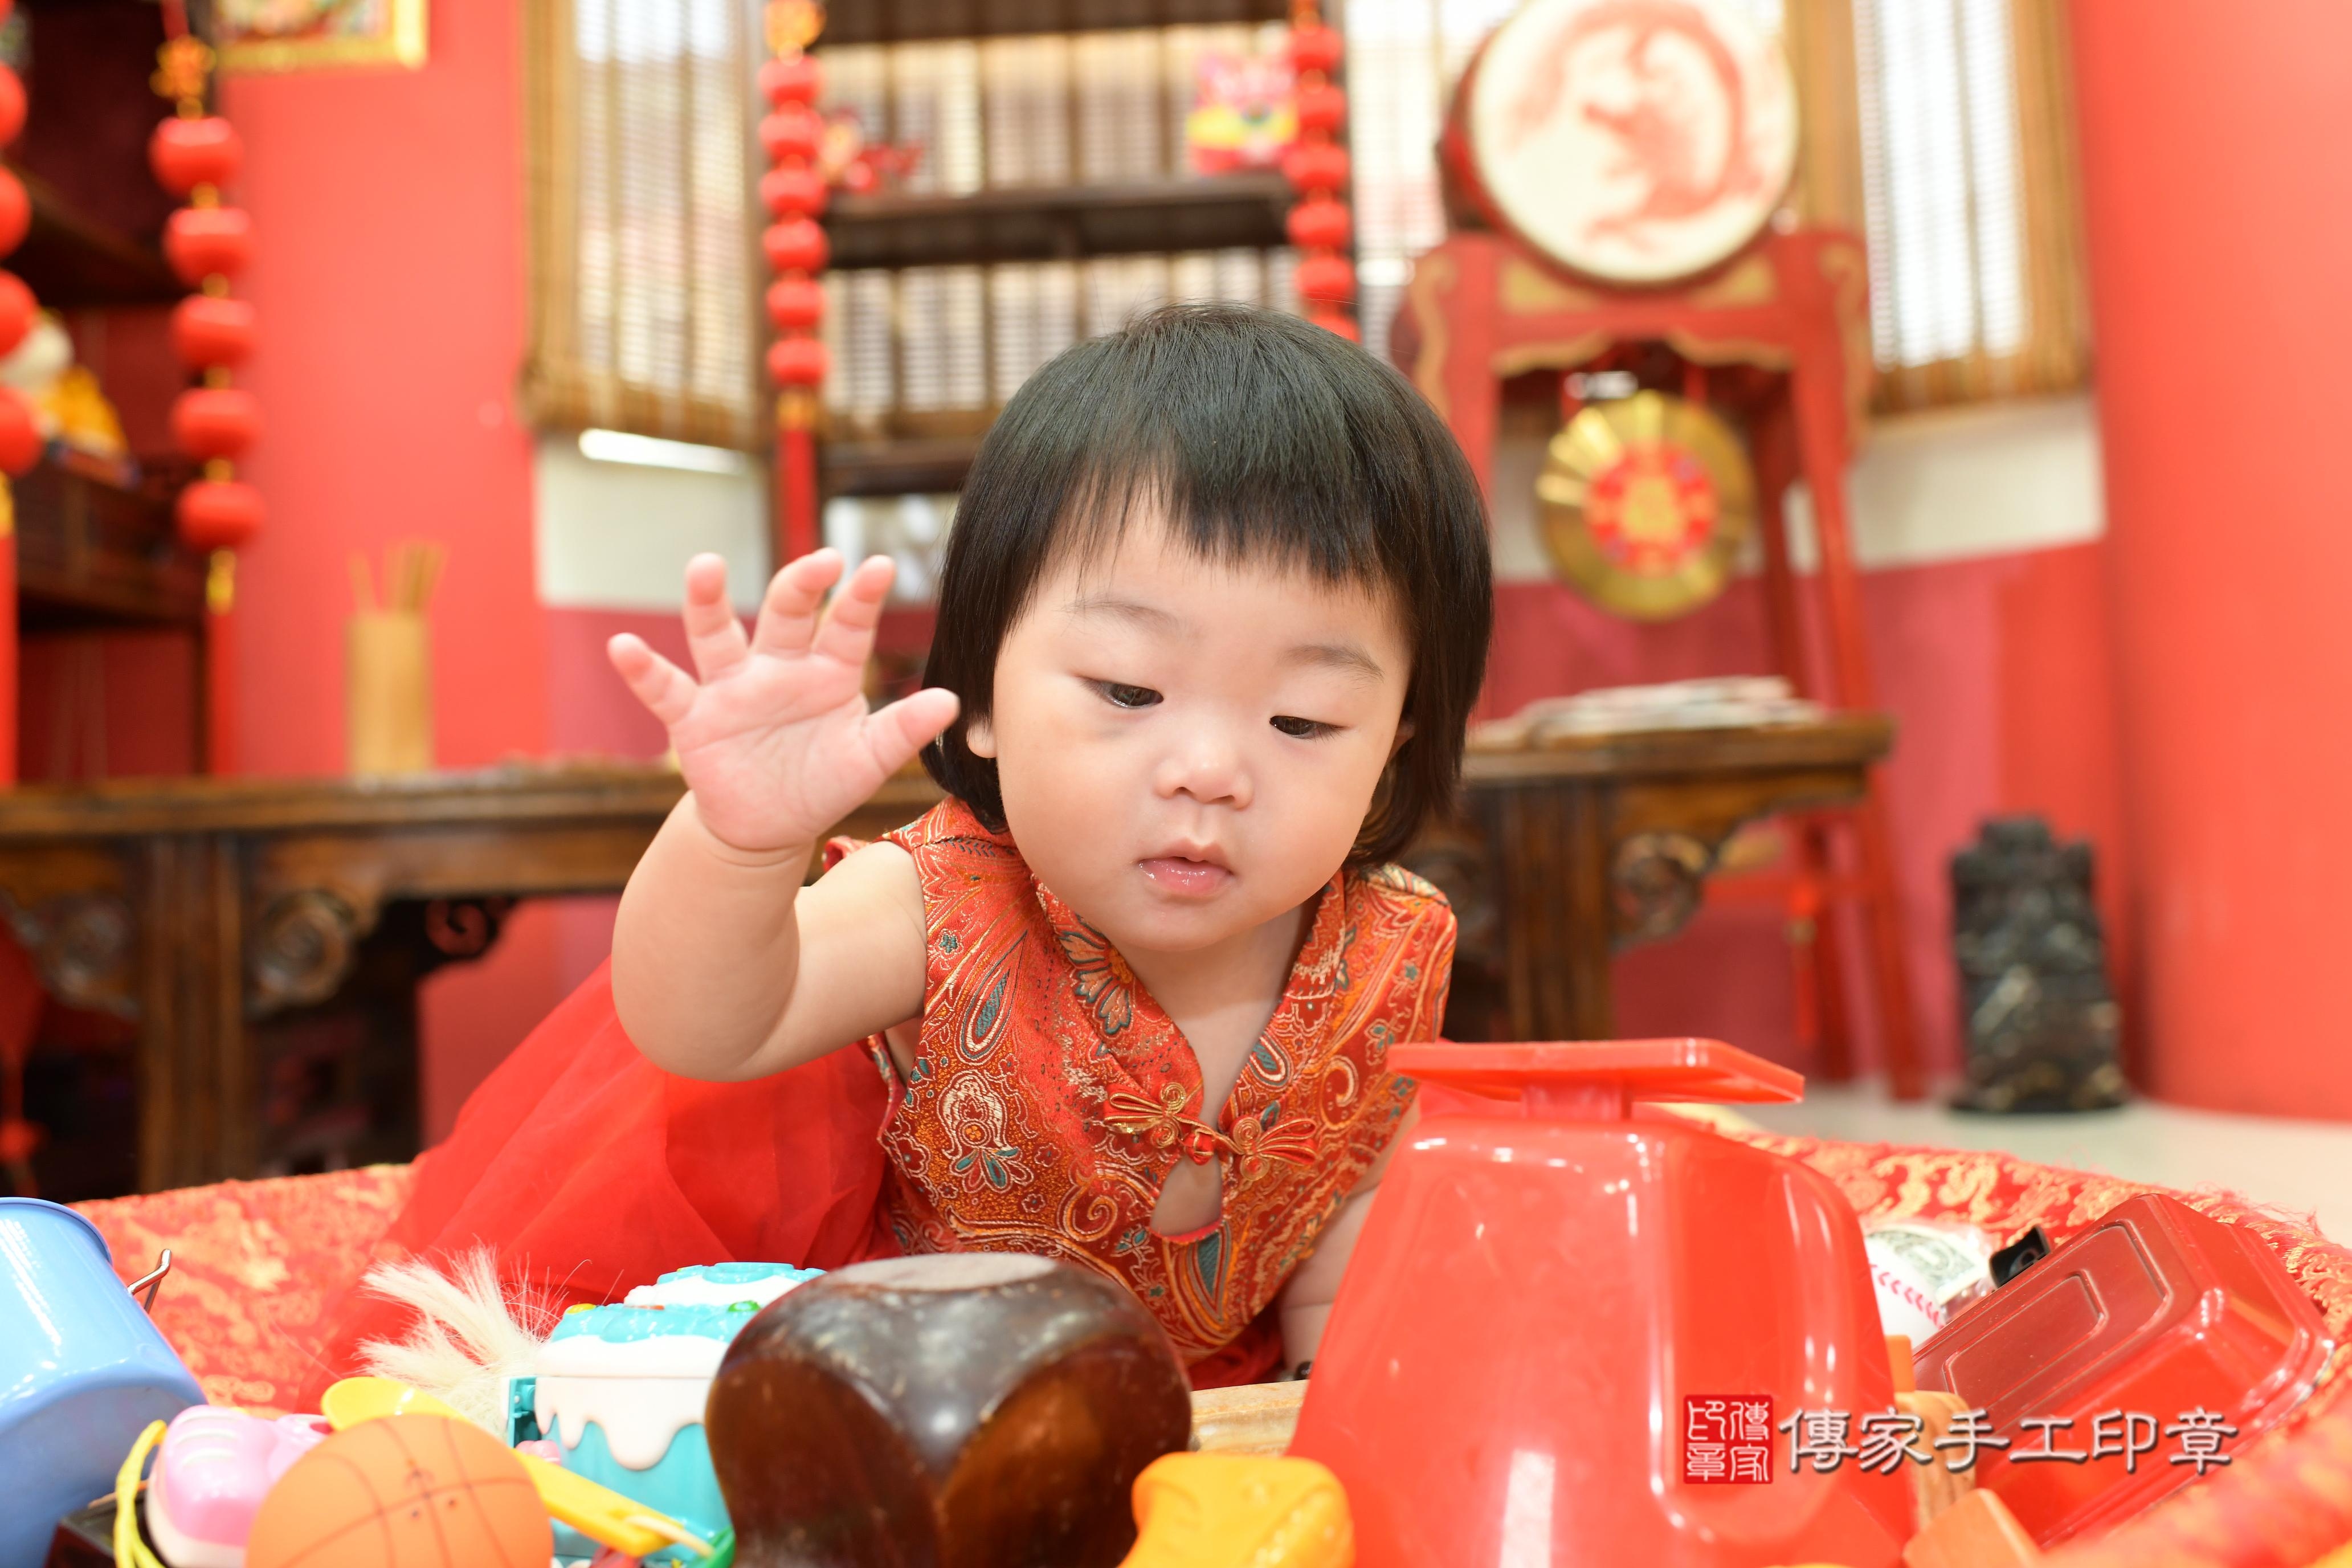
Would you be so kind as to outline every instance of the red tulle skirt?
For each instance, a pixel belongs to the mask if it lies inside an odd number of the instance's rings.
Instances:
[[[775,1262],[827,1269],[898,1251],[878,1202],[887,1169],[877,1133],[887,1111],[887,1087],[866,1052],[848,1047],[790,1071],[741,1084],[707,1083],[669,1075],[646,1061],[625,1035],[615,1015],[605,965],[553,1011],[469,1098],[449,1139],[419,1158],[410,1198],[376,1248],[379,1259],[446,1260],[482,1246],[493,1249],[509,1290],[557,1313],[574,1303],[605,1303],[671,1269],[726,1261]],[[313,1394],[355,1369],[361,1342],[403,1338],[412,1325],[408,1310],[356,1290],[330,1310]],[[1196,1387],[1263,1381],[1280,1362],[1279,1327],[1270,1308],[1236,1342],[1191,1369]]]

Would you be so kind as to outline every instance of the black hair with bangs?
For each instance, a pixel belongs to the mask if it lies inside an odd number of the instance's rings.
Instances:
[[[960,719],[922,754],[930,776],[1000,832],[1004,816],[995,763],[965,745],[965,725],[990,711],[998,649],[1061,549],[1097,549],[1114,541],[1139,496],[1161,504],[1178,534],[1211,561],[1264,560],[1391,595],[1404,619],[1413,660],[1403,713],[1412,731],[1390,765],[1349,859],[1351,866],[1393,859],[1456,790],[1466,724],[1483,679],[1493,614],[1489,544],[1482,497],[1468,462],[1443,421],[1402,376],[1351,343],[1296,316],[1233,304],[1169,306],[1061,353],[1023,384],[983,440],[958,503],[940,577],[937,627],[923,679],[960,697]]]

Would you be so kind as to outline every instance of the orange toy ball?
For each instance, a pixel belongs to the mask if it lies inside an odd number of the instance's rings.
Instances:
[[[267,1495],[253,1521],[245,1559],[248,1568],[545,1568],[552,1554],[551,1529],[543,1505],[517,1456],[470,1423],[437,1416],[406,1414],[362,1423],[328,1437],[287,1471]]]

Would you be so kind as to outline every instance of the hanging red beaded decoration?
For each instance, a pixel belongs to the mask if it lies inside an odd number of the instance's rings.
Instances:
[[[197,291],[180,300],[170,323],[173,352],[200,384],[179,394],[169,420],[175,446],[202,467],[202,477],[183,489],[174,510],[177,531],[185,546],[207,558],[209,711],[208,765],[214,773],[231,771],[227,698],[233,689],[226,619],[234,605],[236,551],[257,534],[265,519],[262,499],[254,486],[236,477],[236,466],[261,434],[258,405],[251,394],[234,385],[232,372],[250,355],[256,336],[252,305],[228,296],[230,283],[251,259],[251,218],[241,208],[222,205],[221,188],[235,177],[242,162],[242,141],[228,121],[205,111],[205,95],[214,61],[213,50],[187,28],[183,0],[163,0],[167,41],[160,50],[153,90],[175,103],[176,113],[159,124],[149,143],[151,167],[162,186],[190,204],[171,213],[163,236],[164,257],[183,283]]]
[[[16,389],[0,387],[0,784],[15,783],[17,773],[16,700],[17,689],[16,556],[14,502],[7,480],[27,473],[39,460],[46,445],[31,401]],[[14,353],[30,332],[38,315],[31,289],[11,272],[0,271],[0,358]],[[0,256],[11,255],[22,243],[31,224],[28,192],[12,172],[0,167]],[[27,110],[26,89],[15,70],[0,64],[0,146],[14,142],[23,129]],[[7,1128],[26,1124],[9,1121],[0,1110],[0,1163],[29,1134],[12,1136]],[[13,8],[12,0],[0,0],[0,23],[5,23]],[[23,1144],[23,1154],[29,1159],[29,1144]]]
[[[0,784],[14,784],[17,774],[16,739],[17,642],[14,505],[7,480],[29,471],[39,459],[45,445],[29,402],[12,387],[0,390]],[[32,1159],[46,1134],[24,1116],[24,1058],[0,1042],[0,1168],[19,1195],[35,1195]],[[0,358],[15,352],[34,326],[37,308],[30,289],[12,273],[0,270]],[[0,257],[14,252],[26,237],[30,222],[29,195],[13,174],[0,168]],[[14,70],[0,64],[0,145],[13,142],[23,129],[27,108],[25,88]],[[0,0],[0,23],[5,23],[12,8],[11,0]]]
[[[45,445],[30,401],[11,387],[0,390],[0,474],[18,478],[37,463]],[[38,310],[30,289],[12,273],[0,270],[0,358],[15,352],[34,326]],[[30,201],[26,189],[13,173],[0,167],[0,257],[12,253],[22,244],[30,225]],[[0,64],[0,146],[14,142],[24,127],[27,107],[26,89],[15,70]],[[13,505],[7,502],[6,485],[0,480],[0,532],[13,540]],[[0,0],[0,24],[13,12],[13,0]]]
[[[779,335],[767,351],[768,373],[778,387],[777,425],[778,561],[787,560],[813,551],[819,542],[815,450],[821,389],[829,371],[829,353],[819,335],[826,303],[819,275],[829,258],[829,242],[819,222],[830,195],[819,161],[824,125],[815,106],[823,89],[820,65],[806,53],[824,26],[824,8],[814,0],[769,0],[765,16],[770,58],[760,68],[759,86],[770,107],[758,130],[771,166],[760,181],[760,195],[773,220],[761,237],[765,256],[776,277],[766,293],[766,313]]]
[[[1349,172],[1349,152],[1338,138],[1346,120],[1346,95],[1333,79],[1344,57],[1344,42],[1336,31],[1323,23],[1317,0],[1295,0],[1287,51],[1294,72],[1298,140],[1284,159],[1284,174],[1300,197],[1287,217],[1286,234],[1300,252],[1295,283],[1311,321],[1351,341],[1360,341],[1359,328],[1350,311],[1356,293],[1356,272],[1347,253],[1351,236],[1351,216],[1345,199]]]

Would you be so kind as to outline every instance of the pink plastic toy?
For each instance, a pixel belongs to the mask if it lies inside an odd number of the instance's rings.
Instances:
[[[173,1568],[243,1568],[249,1529],[265,1494],[295,1461],[324,1439],[330,1429],[323,1417],[300,1415],[267,1419],[228,1407],[200,1405],[185,1409],[172,1420],[160,1447],[149,1495],[147,1520],[155,1544]]]

